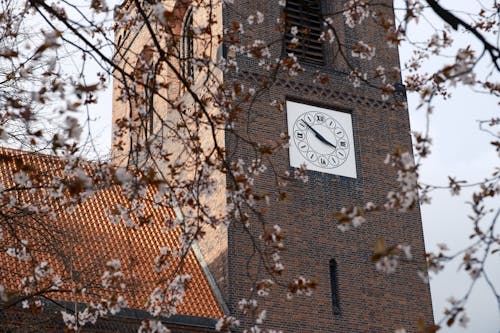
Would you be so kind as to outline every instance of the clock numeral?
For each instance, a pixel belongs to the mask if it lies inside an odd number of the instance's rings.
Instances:
[[[338,161],[336,157],[334,156],[330,156],[330,161],[333,166],[334,164],[334,166],[338,164]]]
[[[345,151],[341,150],[337,150],[337,156],[342,159],[345,159],[346,158],[346,154]]]
[[[312,115],[308,114],[307,113],[305,117],[304,117],[308,123],[312,124],[314,121],[314,117],[313,119]]]
[[[319,163],[323,166],[327,166],[328,164],[328,160],[323,156],[322,155],[319,159]]]
[[[341,137],[344,136],[344,131],[342,129],[338,128],[336,128],[335,131],[335,133],[337,137]]]
[[[315,152],[311,151],[310,150],[307,154],[307,156],[309,160],[314,162],[317,158],[317,154]]]
[[[304,120],[301,120],[297,122],[297,125],[300,129],[305,130],[307,127],[305,123],[304,124]]]
[[[300,142],[298,146],[301,151],[306,151],[308,150],[308,146],[307,143],[303,142]]]
[[[345,139],[342,139],[338,141],[340,148],[344,148],[344,149],[348,147],[347,142]]]
[[[305,138],[305,134],[303,132],[297,131],[295,133],[296,138],[300,140],[303,140]]]
[[[316,119],[316,122],[319,123],[323,123],[325,120],[325,116],[323,114],[319,114],[319,113],[315,115]]]
[[[327,121],[327,125],[332,128],[335,128],[336,126],[335,121],[332,119],[328,119]]]

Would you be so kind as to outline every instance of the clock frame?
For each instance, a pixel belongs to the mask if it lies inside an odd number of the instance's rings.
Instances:
[[[325,173],[343,176],[357,179],[354,139],[353,141],[352,116],[348,113],[296,102],[287,101],[286,105],[288,128],[290,139],[289,149],[290,165],[297,168],[305,163],[307,169]]]

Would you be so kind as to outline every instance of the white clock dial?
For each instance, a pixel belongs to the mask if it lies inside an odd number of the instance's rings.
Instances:
[[[293,144],[296,146],[303,157],[313,164],[321,168],[336,168],[342,165],[348,158],[350,149],[349,140],[344,129],[334,118],[323,112],[313,111],[309,111],[299,116],[295,121],[293,127]]]
[[[346,113],[294,102],[286,101],[287,110],[288,124],[290,139],[290,162],[292,167],[298,167],[305,163],[308,169],[333,174],[356,178],[356,168],[352,129],[352,122],[350,114]]]

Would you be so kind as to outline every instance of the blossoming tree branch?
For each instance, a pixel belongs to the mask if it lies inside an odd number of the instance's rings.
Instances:
[[[389,1],[349,0],[320,16],[318,33],[293,23],[286,14],[286,0],[271,0],[278,10],[268,13],[255,7],[249,15],[238,0],[132,0],[117,4],[104,0],[80,1],[0,0],[0,137],[3,146],[15,148],[2,155],[3,175],[0,193],[0,257],[0,311],[5,313],[21,306],[37,317],[49,304],[56,309],[67,330],[76,331],[137,304],[149,313],[137,327],[139,332],[169,332],[160,319],[177,314],[194,277],[185,273],[191,250],[219,240],[229,227],[239,228],[251,245],[247,262],[240,267],[252,284],[237,304],[235,313],[222,315],[215,328],[221,331],[278,332],[265,324],[275,309],[265,306],[272,297],[292,301],[313,295],[319,282],[303,273],[289,272],[286,253],[296,234],[283,222],[272,217],[311,179],[306,163],[294,168],[284,167],[280,155],[288,152],[294,134],[285,129],[273,132],[261,119],[263,108],[272,109],[272,115],[283,115],[288,101],[274,93],[276,87],[299,79],[311,86],[327,87],[339,77],[349,82],[348,90],[372,89],[388,109],[405,109],[405,93],[418,94],[422,111],[431,115],[435,99],[448,97],[457,85],[467,86],[481,94],[500,96],[500,54],[498,38],[500,3],[486,0],[478,12],[463,13],[434,0]],[[329,220],[346,237],[363,229],[385,214],[405,214],[428,202],[434,191],[451,191],[451,196],[472,187],[470,242],[454,254],[442,243],[439,253],[426,253],[427,265],[411,270],[423,282],[453,261],[462,261],[461,268],[470,274],[471,282],[434,324],[415,319],[413,327],[391,327],[392,332],[436,332],[442,327],[468,323],[467,302],[478,278],[487,281],[500,309],[500,286],[491,280],[484,266],[488,257],[498,261],[500,241],[496,225],[499,218],[500,172],[497,168],[477,182],[449,177],[446,184],[422,184],[418,174],[433,145],[429,131],[413,134],[413,151],[395,145],[379,162],[392,170],[391,190],[378,197],[365,198],[328,212]],[[131,233],[130,238],[148,228],[158,234],[175,234],[175,244],[161,244],[148,268],[154,278],[142,303],[134,299],[135,281],[124,256],[103,240],[105,252],[92,264],[83,267],[84,253],[78,251],[80,228],[62,223],[85,207],[93,207],[96,196],[118,198],[102,209],[107,223]],[[415,259],[408,238],[390,242],[378,237],[367,260],[378,274],[392,274]],[[99,101],[99,93],[113,88],[112,153],[99,151],[90,111]],[[413,56],[402,64],[406,77],[396,63],[389,68],[383,61],[384,53],[357,32],[365,25],[377,26],[388,49],[408,42],[414,46]],[[334,142],[321,127],[304,122],[304,131],[326,151],[340,151],[341,138]],[[426,72],[425,60],[454,48],[456,35],[464,35],[474,43],[456,48],[445,66]],[[500,154],[499,118],[481,119],[480,130],[491,134],[491,149]],[[434,14],[445,28],[436,28],[423,40],[413,40],[416,25]],[[316,45],[328,45],[331,58],[318,60],[313,50]],[[303,64],[323,61],[337,67],[336,77],[321,68]],[[264,36],[263,25],[272,22],[274,40]],[[477,68],[481,62],[490,64],[488,74],[478,73]],[[257,66],[259,73],[244,72],[247,62]],[[223,23],[222,11],[233,19]],[[61,299],[80,306],[69,307]]]

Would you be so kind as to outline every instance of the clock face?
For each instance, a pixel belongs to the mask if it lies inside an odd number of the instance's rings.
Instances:
[[[356,169],[352,129],[352,122],[350,114],[294,102],[286,101],[290,143],[290,161],[292,167],[298,167],[305,163],[308,169],[333,174],[356,178]]]

